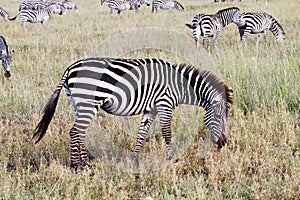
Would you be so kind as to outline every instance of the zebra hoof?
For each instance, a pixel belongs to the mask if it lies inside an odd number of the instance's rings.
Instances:
[[[168,150],[166,152],[166,158],[167,160],[171,160],[174,156],[175,155],[175,151],[172,149]]]
[[[137,153],[133,152],[131,156],[132,159],[134,163],[134,167],[139,168],[140,166],[139,159],[139,155]]]

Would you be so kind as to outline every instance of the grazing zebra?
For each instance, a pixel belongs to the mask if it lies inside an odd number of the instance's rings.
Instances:
[[[230,107],[233,102],[233,90],[208,71],[200,70],[195,67],[184,64],[176,65],[172,65],[165,61],[151,58],[145,59],[125,59],[103,58],[88,58],[76,62],[67,68],[55,90],[49,100],[44,109],[42,118],[35,130],[33,136],[35,143],[39,142],[44,136],[54,114],[55,110],[61,90],[64,87],[71,103],[76,113],[75,118],[75,122],[70,131],[71,161],[71,166],[76,169],[80,169],[89,162],[85,146],[85,133],[96,113],[100,108],[110,114],[122,116],[129,116],[143,113],[138,133],[135,147],[133,151],[133,156],[138,159],[140,150],[153,120],[158,116],[161,126],[162,134],[166,143],[166,150],[167,158],[171,159],[173,153],[171,139],[171,120],[173,110],[180,104],[185,104],[201,106],[206,110],[204,121],[205,125],[210,129],[212,141],[220,147],[225,144],[227,136],[228,121],[230,116]]]
[[[193,33],[195,40],[196,46],[198,49],[198,43],[200,35],[203,36],[203,46],[206,50],[207,49],[207,45],[208,37],[212,37],[211,41],[211,45],[214,45],[217,38],[223,27],[238,20],[240,16],[239,12],[239,8],[235,7],[231,7],[219,11],[215,14],[207,15],[209,14],[199,14],[194,17],[191,24],[186,24],[189,28],[193,29]]]
[[[10,70],[12,63],[12,55],[14,52],[14,50],[10,50],[9,51],[8,46],[3,36],[0,36],[0,57],[2,61],[2,65],[4,70],[4,76],[6,77],[10,77],[11,75]]]
[[[23,10],[19,11],[17,15],[15,17],[11,18],[8,19],[10,20],[14,20],[19,16],[22,26],[25,26],[26,22],[34,23],[41,22],[43,26],[45,24],[52,14],[58,14],[62,15],[64,12],[65,11],[64,8],[57,4],[49,4],[45,9],[39,10]]]
[[[0,14],[3,18],[6,22],[7,21],[9,17],[8,13],[1,7],[0,8]]]
[[[36,1],[25,1],[21,2],[19,7],[19,11],[24,10],[39,10],[44,9],[50,4],[46,2]]]
[[[264,13],[242,13],[240,17],[236,23],[238,26],[241,39],[241,41],[245,41],[249,34],[258,34],[257,37],[257,46],[259,42],[261,34],[259,33],[264,33],[264,40],[267,41],[268,33],[269,29],[272,32],[275,37],[277,41],[283,41],[285,38],[285,33],[282,27],[277,21],[275,18],[268,14],[263,12]]]
[[[184,7],[178,2],[174,0],[153,0],[152,5],[152,12],[156,12],[159,10],[157,9],[169,10],[174,9],[174,8],[180,11],[184,11]]]
[[[113,10],[117,10],[117,13],[120,14],[124,9],[127,13],[129,10],[138,9],[140,6],[140,1],[138,0],[111,0],[108,2],[108,6],[110,9],[110,14],[113,14]]]

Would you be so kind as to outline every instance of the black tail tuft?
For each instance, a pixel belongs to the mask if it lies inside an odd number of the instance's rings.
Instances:
[[[9,16],[9,20],[15,20],[16,19],[18,15],[15,16],[11,18]]]
[[[42,118],[41,120],[35,129],[32,139],[35,140],[35,144],[39,142],[43,137],[46,133],[46,131],[50,123],[55,112],[55,111],[58,101],[61,89],[56,89],[50,98],[44,109],[44,113]]]

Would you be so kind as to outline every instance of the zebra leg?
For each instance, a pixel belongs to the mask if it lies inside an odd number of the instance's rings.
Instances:
[[[264,30],[264,38],[265,42],[267,42],[268,34],[268,30]]]
[[[171,138],[172,138],[171,127],[171,123],[173,108],[170,106],[166,106],[168,105],[164,104],[169,102],[164,101],[161,105],[157,106],[157,111],[159,118],[162,131],[162,134],[165,140],[166,146],[166,156],[167,160],[171,160],[174,155],[174,151],[172,147]]]
[[[70,137],[71,159],[71,167],[78,171],[82,170],[84,166],[88,165],[89,161],[85,147],[85,135],[86,131],[95,115],[97,111],[96,107],[91,105],[92,104],[86,104],[83,106],[76,106],[77,108],[76,116],[74,125],[73,126],[70,131]]]
[[[206,51],[207,49],[207,45],[208,37],[207,36],[203,36],[203,47]]]
[[[139,167],[138,159],[139,161],[139,154],[140,150],[142,147],[144,140],[147,135],[149,131],[149,129],[154,120],[156,116],[156,113],[154,112],[145,112],[142,117],[142,118],[139,129],[138,133],[137,138],[136,144],[132,154],[133,154],[133,158],[135,159],[137,167],[138,165]]]
[[[259,32],[257,35],[256,48],[259,44],[261,35]]]

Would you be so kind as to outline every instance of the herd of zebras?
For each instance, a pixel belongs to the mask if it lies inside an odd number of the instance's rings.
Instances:
[[[71,161],[71,166],[78,170],[82,169],[89,161],[85,147],[85,141],[86,131],[99,108],[113,115],[127,116],[143,114],[138,133],[135,146],[133,150],[133,155],[138,164],[139,153],[150,127],[156,116],[159,118],[163,137],[166,144],[166,154],[168,159],[173,157],[171,123],[173,110],[180,104],[184,104],[202,106],[206,111],[204,122],[210,131],[212,142],[220,147],[225,144],[227,137],[228,122],[230,115],[230,108],[233,103],[233,90],[209,71],[200,70],[193,66],[182,64],[171,64],[163,60],[153,58],[143,59],[97,58],[86,58],[76,62],[66,69],[56,89],[51,96],[44,109],[42,118],[35,130],[33,137],[37,143],[43,138],[54,114],[62,88],[64,88],[75,111],[75,122],[70,131]],[[239,8],[231,7],[219,11],[215,14],[199,14],[194,17],[191,24],[186,24],[193,32],[197,48],[200,35],[203,36],[203,44],[206,49],[208,37],[212,37],[211,44],[214,44],[217,37],[223,27],[231,23],[235,23],[239,29],[241,40],[245,40],[250,33],[263,33],[266,40],[269,29],[279,41],[284,40],[284,31],[278,22],[270,15],[266,13],[239,13]],[[18,14],[13,19],[19,16],[23,25],[27,22],[40,22],[44,24],[52,13],[62,14],[67,9],[77,9],[76,5],[70,1],[56,2],[42,1],[44,2],[21,2]],[[15,50],[9,50],[5,40],[1,35],[0,40],[0,54],[5,76],[9,78],[12,62],[12,55]],[[150,5],[149,1],[145,0],[133,0],[109,0],[108,5],[112,10],[117,7],[128,8],[127,3],[130,1],[129,8],[138,9],[141,4]],[[166,6],[183,10],[182,5],[172,0],[154,0],[157,4],[154,10]],[[1,14],[5,20],[9,19],[7,13],[1,8]]]

